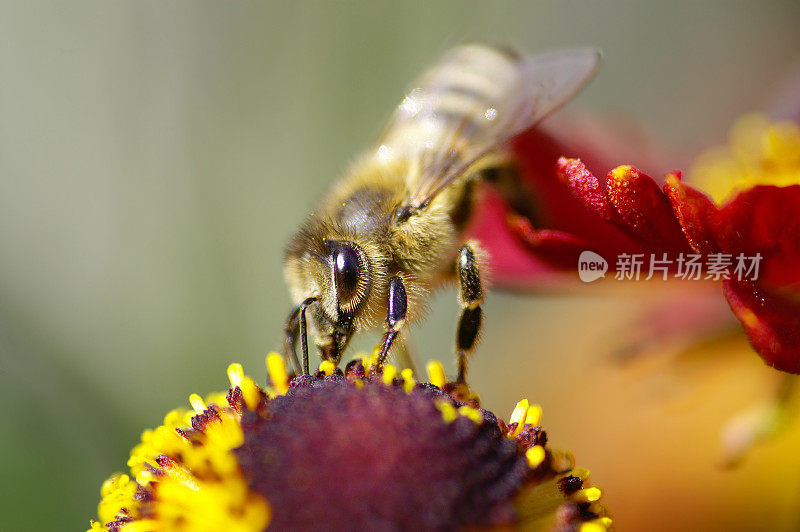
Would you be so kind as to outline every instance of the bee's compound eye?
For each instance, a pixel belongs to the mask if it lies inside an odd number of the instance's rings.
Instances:
[[[347,306],[352,303],[357,303],[357,301],[353,301],[359,294],[361,271],[361,258],[358,252],[352,247],[346,244],[342,244],[335,249],[333,256],[333,262],[334,278],[337,294],[342,305]]]

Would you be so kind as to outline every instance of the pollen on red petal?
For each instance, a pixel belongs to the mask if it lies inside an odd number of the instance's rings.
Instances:
[[[571,159],[562,157],[558,159],[557,166],[558,175],[576,197],[584,203],[587,208],[607,221],[614,220],[616,214],[608,200],[608,196],[598,180],[586,167],[580,159]]]
[[[631,236],[654,251],[675,252],[688,252],[690,249],[679,224],[665,195],[651,177],[630,166],[620,166],[607,174],[607,191],[609,199],[617,213],[627,227]]]

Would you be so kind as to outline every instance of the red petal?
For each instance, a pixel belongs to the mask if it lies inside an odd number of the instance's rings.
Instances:
[[[476,214],[468,231],[468,237],[478,239],[490,257],[490,265],[492,276],[492,284],[500,286],[516,286],[536,283],[554,272],[554,268],[536,256],[512,232],[507,224],[508,206],[498,193],[489,187],[482,187],[482,194],[476,209]]]
[[[693,249],[699,253],[712,253],[718,251],[714,238],[712,225],[717,209],[712,200],[704,194],[682,182],[680,173],[676,172],[668,175],[664,187],[664,192],[671,204],[674,214],[681,226],[685,237]]]
[[[577,266],[580,254],[586,250],[591,249],[586,241],[571,234],[556,230],[536,230],[526,218],[511,214],[509,218],[509,227],[528,247],[532,253],[547,263],[557,268],[574,270]]]
[[[751,256],[759,252],[763,258],[763,265],[760,279],[778,286],[794,286],[800,289],[800,184],[786,187],[766,186],[757,186],[739,194],[719,210],[714,226],[717,242],[724,251],[735,255],[741,253]]]
[[[800,303],[793,302],[787,298],[776,296],[754,282],[730,280],[724,283],[725,295],[732,310],[744,327],[752,345],[769,366],[791,373],[800,374]]]
[[[609,204],[608,197],[597,179],[586,167],[580,159],[570,159],[562,157],[558,159],[557,166],[558,175],[576,198],[583,202],[587,208],[607,221],[616,219],[614,208]]]
[[[607,177],[607,187],[608,197],[631,235],[647,248],[654,251],[675,252],[691,251],[678,222],[667,199],[653,179],[632,166],[620,166],[610,172]]]
[[[559,176],[556,166],[560,157],[566,154],[579,154],[587,168],[608,168],[611,157],[619,157],[619,149],[608,151],[610,147],[596,141],[604,139],[602,135],[581,140],[582,129],[569,127],[554,135],[548,131],[537,128],[516,138],[513,146],[514,154],[519,166],[521,179],[531,190],[540,215],[535,222],[538,227],[545,227],[572,234],[608,251],[612,256],[622,252],[630,253],[641,248],[617,225],[598,218],[597,214],[588,209],[584,203]]]
[[[556,162],[563,153],[578,153],[596,162],[598,167],[608,167],[607,158],[589,142],[581,149],[569,148],[575,139],[575,130],[567,128],[568,133],[556,137],[538,128],[517,137],[513,144],[514,155],[519,166],[520,176],[526,187],[531,189],[534,205],[538,208],[542,226],[553,230],[551,234],[543,233],[535,237],[536,245],[532,247],[508,222],[508,205],[492,186],[481,186],[483,192],[474,209],[474,215],[468,234],[480,241],[491,257],[493,284],[508,287],[539,287],[542,283],[556,280],[554,262],[562,269],[569,256],[564,249],[566,240],[590,242],[600,255],[612,258],[620,253],[638,253],[642,251],[640,246],[615,225],[602,220],[587,210],[583,202],[578,200],[557,176]],[[578,265],[577,256],[571,267]]]

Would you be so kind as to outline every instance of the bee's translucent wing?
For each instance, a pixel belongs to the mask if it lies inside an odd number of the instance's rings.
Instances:
[[[477,164],[483,156],[520,133],[530,128],[571,99],[591,78],[597,70],[601,53],[595,49],[578,49],[521,57],[505,51],[480,45],[466,45],[454,49],[422,76],[396,110],[379,142],[377,155],[389,159],[397,157],[406,159],[409,164],[408,188],[410,195],[407,205],[412,211],[424,209],[435,196]]]

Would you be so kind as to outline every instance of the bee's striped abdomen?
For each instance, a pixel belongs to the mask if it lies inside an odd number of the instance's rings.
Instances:
[[[413,158],[418,165],[429,167],[418,169],[421,174],[442,173],[453,167],[467,162],[470,155],[468,148],[475,145],[474,139],[490,128],[505,98],[519,85],[520,78],[517,57],[507,52],[479,45],[467,45],[455,49],[445,56],[443,60],[422,76],[399,106],[380,142],[384,156],[403,156]]]
[[[469,45],[454,49],[422,77],[396,110],[375,152],[379,161],[402,161],[409,170],[406,180],[409,197],[402,212],[414,213],[424,210],[437,195],[462,177],[474,176],[478,170],[494,164],[494,160],[485,157],[515,136],[530,128],[568,101],[595,72],[600,56],[598,51],[589,49],[546,53],[523,58],[503,50],[476,45]]]

